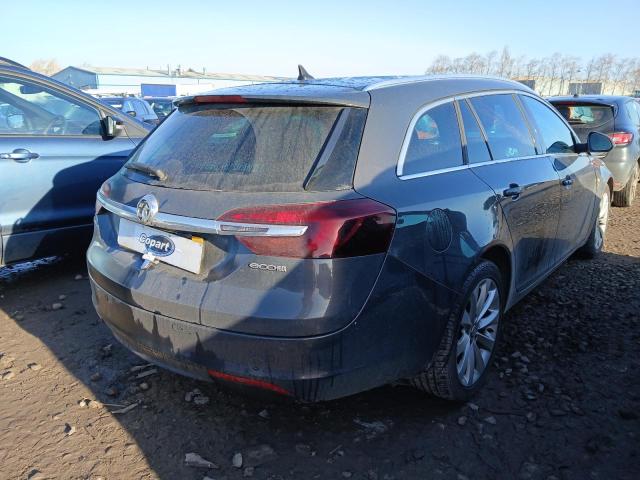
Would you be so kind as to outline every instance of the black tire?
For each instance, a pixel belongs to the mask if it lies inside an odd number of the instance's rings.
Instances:
[[[618,207],[629,207],[632,205],[636,195],[638,183],[640,175],[640,168],[637,162],[625,187],[621,190],[613,193],[613,204]]]
[[[608,220],[608,212],[607,212],[605,221],[604,230],[601,224],[602,218],[601,214],[604,207],[609,208],[611,202],[608,186],[603,193],[603,196],[600,201],[593,226],[589,236],[586,242],[578,251],[580,257],[587,259],[593,259],[603,250],[606,233],[606,223]]]
[[[499,269],[494,263],[487,261],[482,261],[469,275],[463,287],[463,295],[460,302],[452,311],[438,349],[435,353],[431,363],[426,369],[410,380],[413,386],[429,394],[442,398],[455,401],[465,401],[472,397],[482,386],[486,380],[486,376],[491,365],[500,340],[501,328],[504,306],[506,299],[502,276]],[[455,352],[461,328],[463,313],[472,294],[476,288],[484,279],[492,279],[496,284],[499,294],[499,306],[496,339],[484,370],[478,379],[470,386],[463,385],[460,380],[457,368],[457,360]]]

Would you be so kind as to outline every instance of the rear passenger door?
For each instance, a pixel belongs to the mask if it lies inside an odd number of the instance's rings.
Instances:
[[[586,153],[580,154],[575,153],[575,140],[571,131],[557,113],[538,99],[524,95],[518,97],[524,106],[542,153],[548,156],[560,178],[561,206],[556,245],[554,255],[559,263],[585,242],[593,226],[594,209],[597,201],[596,184],[596,173],[590,156]]]
[[[548,157],[537,154],[533,135],[513,94],[487,94],[460,101],[463,120],[468,109],[473,111],[466,114],[465,131],[470,130],[472,121],[478,118],[491,153],[491,160],[472,164],[472,170],[494,190],[498,197],[510,231],[514,248],[514,278],[516,289],[522,291],[535,282],[555,265],[554,252],[560,205],[559,176]]]

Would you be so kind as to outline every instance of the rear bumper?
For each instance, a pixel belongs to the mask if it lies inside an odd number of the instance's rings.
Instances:
[[[97,282],[89,266],[94,305],[99,315],[111,329],[118,340],[141,357],[175,372],[203,380],[210,380],[210,370],[226,376],[230,375],[253,382],[274,386],[298,399],[310,402],[335,399],[360,392],[414,375],[427,366],[440,340],[445,321],[436,312],[453,303],[449,292],[440,290],[436,284],[417,282],[413,272],[406,272],[404,278],[414,284],[405,289],[375,293],[357,319],[340,331],[321,336],[288,338],[244,334],[175,319],[136,307],[110,293]],[[417,306],[416,300],[435,299],[431,305]],[[423,287],[433,287],[432,295],[425,295]],[[392,271],[399,266],[393,262]]]

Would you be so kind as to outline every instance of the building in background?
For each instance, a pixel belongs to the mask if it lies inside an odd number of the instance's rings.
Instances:
[[[183,71],[179,68],[163,70],[101,67],[84,66],[80,67],[69,66],[51,76],[57,80],[93,94],[104,95],[175,96],[190,95],[218,88],[257,83],[277,81],[282,78],[267,76],[234,74],[198,72],[191,69]]]
[[[570,95],[635,95],[630,85],[621,82],[605,81],[570,81],[559,78],[554,79],[550,78],[539,77],[537,78],[516,78],[515,80],[525,85],[534,90],[543,96]]]

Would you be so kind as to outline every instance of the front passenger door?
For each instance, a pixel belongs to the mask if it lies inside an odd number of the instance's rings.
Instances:
[[[575,150],[575,141],[572,132],[559,115],[541,101],[521,94],[520,99],[526,110],[539,141],[543,153],[549,156],[560,178],[561,206],[557,237],[554,254],[557,262],[562,261],[585,242],[594,224],[595,207],[598,201],[596,186],[596,174],[591,158],[587,153],[577,154]]]
[[[548,157],[537,155],[532,134],[520,108],[511,94],[489,94],[468,99],[476,114],[467,118],[479,118],[493,160],[472,165],[473,171],[492,188],[497,195],[512,237],[514,252],[514,277],[516,289],[521,292],[533,284],[554,266],[553,251],[559,216],[560,198],[556,189],[559,181],[558,175]]]

